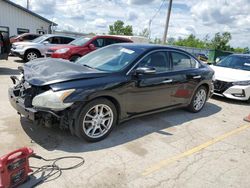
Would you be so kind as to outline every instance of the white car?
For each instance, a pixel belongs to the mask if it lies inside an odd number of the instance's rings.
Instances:
[[[232,54],[234,55],[230,55],[223,59],[215,65],[212,65],[211,68],[215,71],[214,82],[214,94],[217,95],[227,97],[227,98],[239,100],[246,101],[250,102],[250,55],[242,54]]]

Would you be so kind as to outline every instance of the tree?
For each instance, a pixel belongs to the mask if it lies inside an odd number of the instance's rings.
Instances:
[[[109,34],[114,35],[133,35],[133,29],[131,25],[124,26],[124,22],[120,20],[117,20],[113,25],[109,25]]]
[[[212,39],[209,46],[210,48],[218,50],[231,50],[230,44],[229,46],[228,44],[229,42],[232,38],[231,33],[227,32],[225,32],[221,34],[220,33],[216,33],[214,37]]]
[[[173,45],[181,46],[190,47],[200,48],[204,48],[206,47],[206,43],[203,41],[195,37],[196,36],[192,34],[190,35],[186,38],[182,39],[183,38],[179,38],[177,41],[173,42]]]
[[[139,36],[142,36],[148,38],[149,36],[149,30],[146,28],[144,28],[140,34],[139,32]]]

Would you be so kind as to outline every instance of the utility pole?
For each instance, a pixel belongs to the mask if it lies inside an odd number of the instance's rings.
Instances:
[[[27,8],[29,11],[29,0],[27,0]]]
[[[163,43],[164,45],[167,39],[167,35],[168,31],[169,23],[171,12],[172,4],[172,0],[169,0],[168,11],[166,19],[165,28],[163,38],[162,44]]]
[[[152,19],[149,20],[148,33],[148,38],[150,41],[151,35],[151,27]]]

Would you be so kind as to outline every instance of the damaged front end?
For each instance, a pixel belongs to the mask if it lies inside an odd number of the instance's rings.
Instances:
[[[19,68],[20,73],[20,77],[11,76],[14,86],[11,88],[9,88],[9,100],[12,106],[17,110],[18,114],[22,115],[38,124],[41,124],[50,127],[58,124],[61,129],[70,129],[72,133],[73,119],[74,115],[76,106],[72,103],[63,103],[64,99],[75,91],[73,90],[67,90],[55,92],[52,89],[49,85],[42,86],[38,86],[32,85],[26,81],[25,82],[24,76],[24,72],[22,68]]]

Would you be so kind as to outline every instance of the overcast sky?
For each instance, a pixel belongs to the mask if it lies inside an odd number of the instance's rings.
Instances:
[[[58,25],[58,29],[64,29],[86,33],[90,32],[101,33],[108,33],[108,26],[118,19],[122,20],[127,24],[132,25],[135,34],[140,32],[143,28],[147,28],[149,21],[159,8],[163,0],[30,0],[30,6],[31,10],[57,23]],[[173,8],[170,21],[169,36],[177,38],[180,37],[184,37],[192,33],[198,37],[203,39],[208,33],[211,37],[217,32],[222,32],[227,31],[231,32],[233,39],[231,43],[234,47],[241,46],[241,47],[250,46],[250,0],[173,0]],[[151,38],[155,37],[162,38],[167,10],[168,0],[165,0],[160,11],[155,17],[152,22],[151,31],[152,29]],[[12,0],[12,1],[26,7],[26,0]]]

